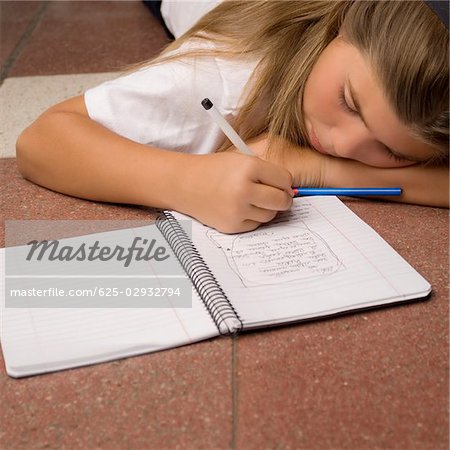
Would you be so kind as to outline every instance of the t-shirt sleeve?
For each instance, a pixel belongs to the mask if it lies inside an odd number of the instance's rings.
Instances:
[[[136,142],[170,150],[192,153],[209,153],[215,151],[224,140],[224,136],[201,106],[201,99],[209,97],[222,114],[231,121],[236,114],[240,96],[250,73],[248,67],[234,69],[229,65],[219,63],[216,58],[210,57],[196,60],[179,60],[153,65],[105,83],[85,92],[85,101],[89,117],[118,134]]]
[[[212,151],[204,146],[200,137],[209,134],[208,119],[201,106],[202,95],[207,96],[205,91],[218,94],[220,98],[223,91],[221,81],[214,67],[204,68],[205,72],[198,75],[191,65],[182,61],[175,61],[151,66],[102,84],[85,92],[85,101],[89,117],[118,134],[139,143],[151,145],[171,150],[201,153]],[[207,79],[208,89],[201,89]],[[201,146],[195,150],[194,146]]]

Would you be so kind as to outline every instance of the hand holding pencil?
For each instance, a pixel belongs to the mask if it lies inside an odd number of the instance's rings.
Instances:
[[[255,229],[263,223],[269,222],[276,216],[278,212],[290,209],[293,201],[291,188],[292,182],[292,176],[286,169],[259,158],[245,155],[238,152],[219,152],[205,155],[190,155],[189,170],[184,172],[182,176],[182,188],[177,192],[172,208],[224,233],[233,233],[250,231]]]

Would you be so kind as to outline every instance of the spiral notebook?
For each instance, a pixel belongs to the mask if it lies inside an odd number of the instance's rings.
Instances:
[[[165,212],[157,221],[158,228],[192,282],[192,306],[188,308],[69,309],[21,308],[6,308],[2,300],[1,342],[6,368],[9,376],[20,377],[108,361],[185,345],[224,334],[235,334],[246,330],[306,320],[427,297],[431,290],[431,285],[370,227],[335,197],[305,197],[295,199],[291,209],[252,232],[228,235],[218,232],[191,219],[192,235],[188,235],[182,224],[189,218],[176,212]]]

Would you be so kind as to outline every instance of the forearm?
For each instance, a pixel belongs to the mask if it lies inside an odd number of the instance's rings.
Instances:
[[[56,191],[83,198],[100,201],[147,205],[156,207],[169,208],[173,206],[171,196],[173,185],[179,178],[184,159],[189,156],[173,152],[148,147],[131,141],[113,133],[84,115],[71,112],[58,111],[46,113],[42,116],[20,136],[17,145],[17,156],[19,169],[26,179]]]
[[[403,191],[402,195],[397,197],[382,197],[387,200],[430,206],[449,207],[449,171],[448,166],[432,167],[426,167],[417,165],[401,168],[393,168],[389,169],[372,167],[352,160],[322,155],[313,150],[289,146],[285,146],[277,158],[292,174],[295,184],[302,186],[340,187],[401,187]]]
[[[17,159],[19,169],[25,178],[59,192],[87,199],[121,203],[138,204],[179,211],[223,232],[230,233],[249,231],[270,220],[280,211],[288,209],[292,203],[291,191],[292,177],[288,171],[260,159],[238,153],[224,153],[201,155],[180,153],[142,145],[117,135],[96,122],[90,119],[82,97],[76,97],[53,107],[22,133],[17,142]]]
[[[427,167],[416,165],[407,167],[386,169],[368,166],[355,161],[329,157],[325,167],[323,184],[333,187],[345,186],[350,187],[374,186],[385,187],[402,187],[402,195],[387,198],[391,201],[395,201],[430,206],[449,207],[449,170],[447,166]]]

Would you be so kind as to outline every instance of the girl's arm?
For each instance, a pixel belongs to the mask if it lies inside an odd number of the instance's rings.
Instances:
[[[323,155],[314,150],[297,147],[280,140],[274,147],[272,152],[267,152],[267,140],[265,136],[260,136],[250,146],[254,152],[265,159],[285,168],[291,172],[295,186],[327,187],[400,187],[404,190],[401,196],[383,197],[388,200],[430,206],[449,207],[449,166],[432,166],[428,167],[417,165],[401,168],[395,168],[389,169],[372,167],[353,160]]]
[[[377,168],[365,165],[356,161],[330,157],[324,157],[328,160],[319,164],[325,164],[323,184],[333,187],[343,186],[354,187],[362,186],[401,187],[403,191],[400,196],[385,197],[387,200],[437,207],[449,207],[449,170],[447,166],[431,167],[416,165],[400,168]]]
[[[239,232],[253,229],[262,223],[271,220],[279,210],[288,209],[292,202],[289,190],[293,179],[288,171],[261,159],[239,154],[225,153],[206,155],[193,155],[164,150],[137,143],[116,134],[89,118],[82,95],[64,102],[49,109],[19,136],[17,144],[17,158],[19,170],[25,178],[56,191],[75,196],[93,200],[144,205],[177,210],[194,217],[204,223],[224,232]]]

